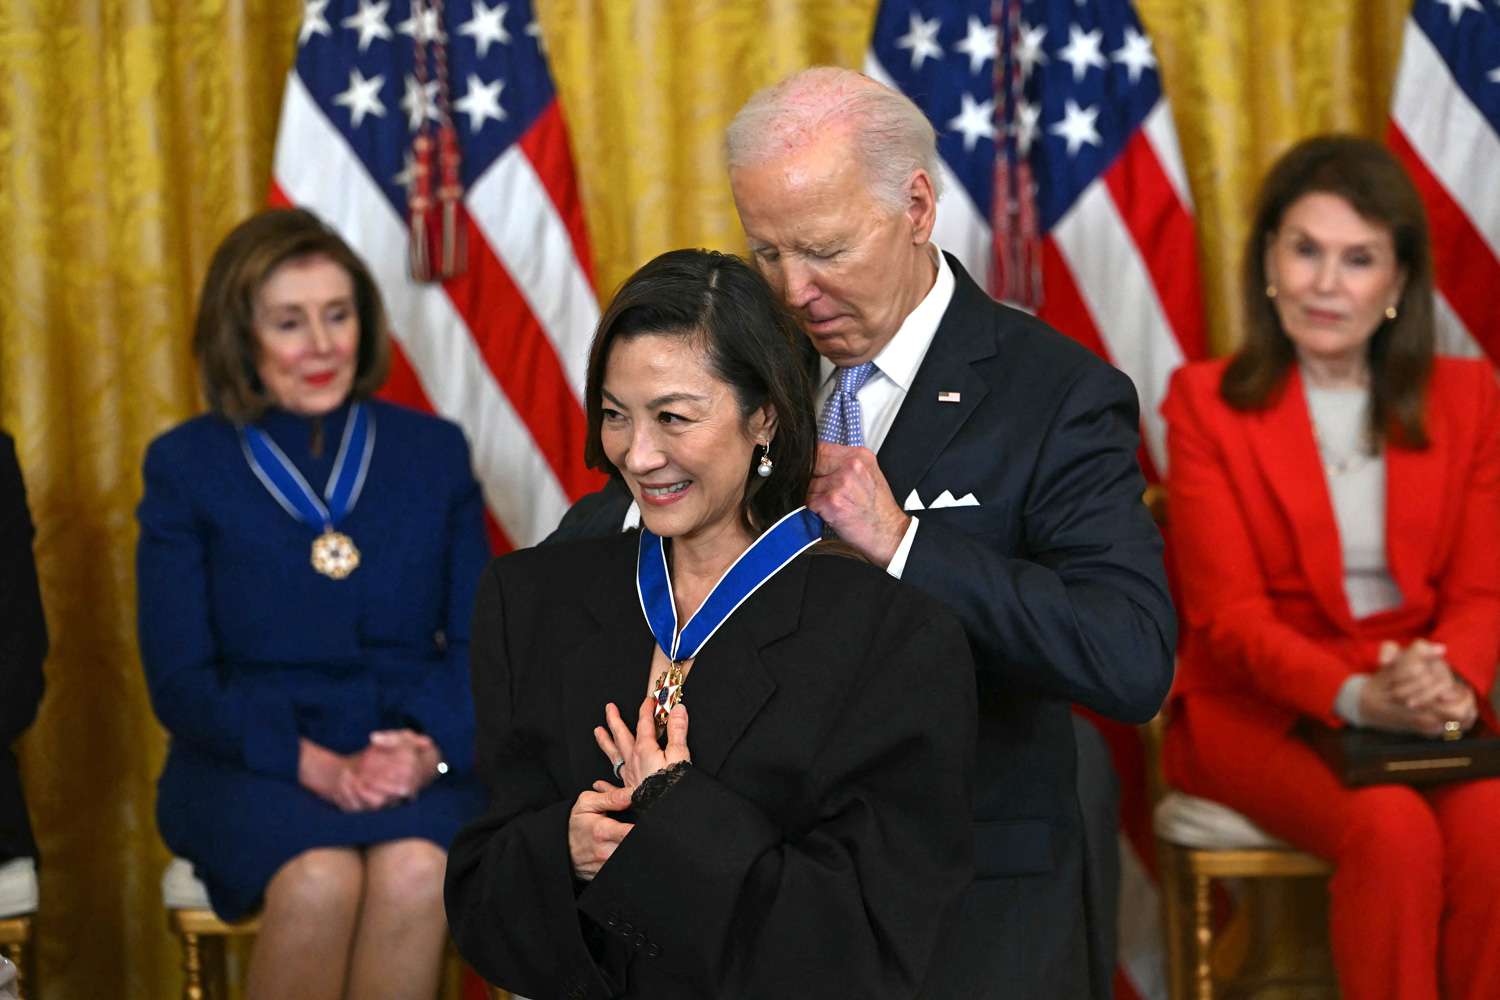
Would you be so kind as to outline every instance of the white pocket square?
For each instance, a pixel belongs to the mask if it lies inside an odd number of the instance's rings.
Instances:
[[[907,498],[904,505],[904,511],[919,511],[925,509],[936,509],[952,507],[980,506],[980,502],[972,492],[966,494],[956,499],[950,490],[944,490],[928,504],[925,508],[914,488]]]

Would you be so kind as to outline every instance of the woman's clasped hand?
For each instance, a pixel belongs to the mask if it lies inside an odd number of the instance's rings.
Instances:
[[[1478,720],[1478,702],[1473,689],[1455,673],[1445,659],[1447,650],[1444,644],[1418,639],[1405,646],[1390,640],[1382,643],[1379,653],[1379,667],[1365,684],[1360,695],[1360,717],[1367,726],[1386,730],[1415,732],[1434,737],[1443,736],[1455,722],[1461,732],[1468,732]]]
[[[342,755],[306,740],[299,764],[299,780],[302,785],[345,812],[377,810],[411,800],[439,775],[440,753],[432,739],[424,734],[403,729],[374,731],[367,746],[354,753]]]
[[[606,726],[595,727],[594,734],[597,744],[617,773],[621,784],[617,786],[601,779],[577,798],[569,817],[569,846],[575,877],[585,881],[592,879],[634,826],[609,815],[624,811],[631,806],[631,793],[645,778],[674,765],[692,761],[687,745],[688,715],[685,704],[676,705],[667,717],[665,749],[656,736],[653,697],[647,696],[640,705],[634,733],[626,724],[616,705],[610,703],[605,708]]]

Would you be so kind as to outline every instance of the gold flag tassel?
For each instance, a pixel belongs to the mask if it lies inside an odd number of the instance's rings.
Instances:
[[[457,133],[451,113],[442,0],[413,0],[412,15],[418,27],[413,33],[414,75],[419,101],[425,93],[429,62],[428,41],[431,45],[430,59],[437,91],[434,107],[423,112],[412,145],[408,194],[409,264],[412,279],[419,282],[443,281],[463,274],[467,267],[466,219],[463,210],[463,191],[460,168],[461,160]],[[430,40],[420,26],[429,10],[435,30]]]
[[[456,130],[449,119],[440,130],[440,165],[442,180],[438,190],[438,196],[442,211],[442,239],[441,278],[446,279],[463,274],[467,267],[467,222],[463,208],[463,189],[459,173],[460,161]]]
[[[424,132],[418,133],[413,143],[408,201],[409,239],[409,265],[412,278],[420,283],[434,280],[428,248],[429,241],[427,216],[431,208],[431,138]]]

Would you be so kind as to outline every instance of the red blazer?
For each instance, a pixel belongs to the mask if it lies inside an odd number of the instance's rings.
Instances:
[[[1339,688],[1350,674],[1375,670],[1380,640],[1425,637],[1447,644],[1449,663],[1478,691],[1484,711],[1500,654],[1500,389],[1487,363],[1441,358],[1436,361],[1427,402],[1428,449],[1385,447],[1387,556],[1391,573],[1404,598],[1399,607],[1356,621],[1345,599],[1339,536],[1297,368],[1267,409],[1249,412],[1232,409],[1218,394],[1226,359],[1186,365],[1175,373],[1162,411],[1168,422],[1171,542],[1178,577],[1182,631],[1175,697],[1210,692],[1238,694],[1266,704],[1268,722],[1285,728],[1301,713],[1337,726],[1332,707]]]

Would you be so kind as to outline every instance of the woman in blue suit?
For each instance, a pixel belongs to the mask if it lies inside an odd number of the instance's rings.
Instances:
[[[388,369],[389,342],[380,296],[369,271],[341,239],[305,210],[278,210],[256,215],[229,234],[211,262],[200,303],[193,345],[210,410],[154,440],[146,454],[138,562],[140,643],[153,705],[172,741],[159,787],[158,820],[166,845],[192,863],[220,917],[234,920],[260,909],[261,928],[247,975],[251,998],[430,998],[435,992],[446,933],[441,896],[447,844],[483,801],[472,771],[473,713],[468,684],[468,618],[487,553],[480,495],[461,430],[447,422],[370,399]]]

